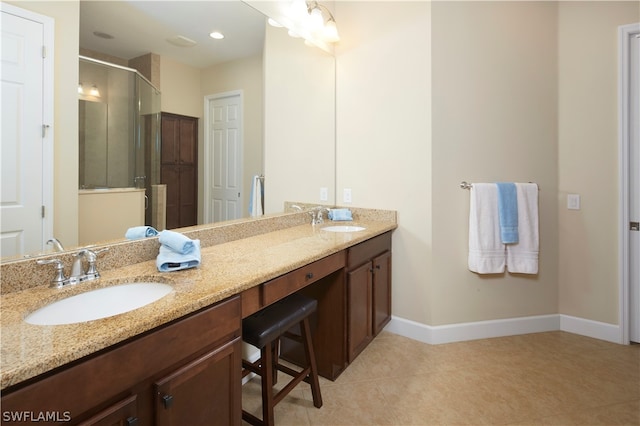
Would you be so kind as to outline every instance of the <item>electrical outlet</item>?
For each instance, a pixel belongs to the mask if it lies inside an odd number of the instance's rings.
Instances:
[[[351,203],[352,201],[352,193],[350,188],[344,188],[343,191],[343,202],[346,203]]]
[[[320,190],[320,201],[327,201],[328,199],[328,188],[324,187],[321,187]]]
[[[580,210],[580,195],[578,194],[568,194],[567,197],[567,208],[571,210]]]

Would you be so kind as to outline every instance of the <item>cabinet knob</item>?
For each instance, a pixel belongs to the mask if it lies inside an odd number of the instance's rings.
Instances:
[[[125,421],[126,426],[138,426],[139,422],[137,417],[130,416],[132,417],[128,417]]]
[[[306,279],[308,280],[313,278],[314,276],[314,274],[310,272],[311,273],[307,273],[306,275]]]
[[[165,409],[169,409],[172,406],[173,402],[173,396],[169,395],[165,395],[162,397],[162,401]]]

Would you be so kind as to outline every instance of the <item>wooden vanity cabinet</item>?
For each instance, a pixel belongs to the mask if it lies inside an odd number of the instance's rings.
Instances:
[[[348,249],[347,256],[347,310],[348,362],[351,363],[384,327],[391,320],[391,233],[389,232],[359,244]]]
[[[235,296],[88,357],[56,370],[25,385],[18,385],[2,392],[2,412],[57,413],[67,424],[98,425],[237,425],[241,424],[241,307],[240,296]]]

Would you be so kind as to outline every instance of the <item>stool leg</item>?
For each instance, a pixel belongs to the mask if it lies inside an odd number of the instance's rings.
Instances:
[[[272,348],[272,386],[276,386],[278,379],[277,377],[278,373],[278,369],[277,367],[279,360],[280,338],[278,338],[271,344]]]
[[[314,404],[315,407],[320,408],[323,404],[320,389],[315,356],[308,318],[307,316],[302,322],[301,332],[303,340],[303,344],[307,361],[310,367],[310,382]]]
[[[267,426],[273,426],[275,422],[274,415],[273,379],[273,342],[270,342],[261,349],[261,373],[262,395],[262,405],[263,417],[262,415],[263,424]]]

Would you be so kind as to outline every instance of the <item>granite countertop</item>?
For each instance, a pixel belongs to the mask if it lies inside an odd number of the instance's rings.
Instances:
[[[227,298],[243,291],[397,227],[396,221],[376,221],[360,220],[343,224],[365,226],[365,231],[342,233],[323,231],[321,227],[342,224],[335,222],[317,226],[301,225],[203,248],[201,267],[175,272],[159,273],[153,260],[105,271],[99,280],[59,289],[42,286],[3,295],[0,299],[2,310],[0,321],[1,344],[0,373],[1,389],[6,388],[81,358]],[[141,308],[112,317],[76,324],[49,326],[30,325],[22,320],[26,315],[53,301],[90,290],[128,282],[141,282],[145,281],[159,282],[173,285],[173,291],[162,299]]]

